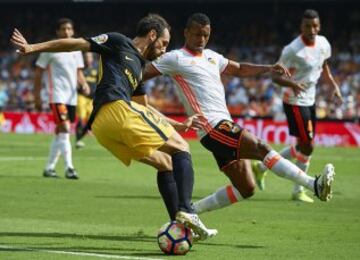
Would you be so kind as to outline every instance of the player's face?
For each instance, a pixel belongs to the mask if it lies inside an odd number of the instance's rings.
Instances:
[[[165,29],[162,35],[156,41],[149,45],[149,49],[146,56],[146,59],[151,61],[156,59],[160,56],[165,53],[170,41],[170,34],[168,30],[169,29]]]
[[[56,31],[58,38],[69,38],[73,37],[74,33],[74,31],[73,27],[71,23],[63,23],[57,31]]]
[[[90,52],[86,52],[84,55],[84,60],[87,67],[91,66],[93,64],[94,60],[93,54]]]
[[[301,25],[301,30],[302,34],[306,39],[310,41],[314,41],[320,30],[320,20],[317,18],[313,19],[303,19]]]
[[[193,22],[190,26],[190,27],[185,29],[184,33],[185,39],[185,44],[188,49],[197,53],[202,53],[202,52],[206,46],[209,40],[211,29],[210,25],[206,25],[204,26],[195,22]]]

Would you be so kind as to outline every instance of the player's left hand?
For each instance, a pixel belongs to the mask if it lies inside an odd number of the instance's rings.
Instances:
[[[277,74],[281,76],[291,77],[291,74],[287,68],[283,65],[279,63],[272,65],[271,69],[271,73],[273,74]]]
[[[175,129],[179,132],[185,132],[191,129],[192,130],[199,130],[204,129],[206,120],[204,116],[199,114],[196,114],[190,117],[189,117],[181,124],[175,127]]]
[[[339,88],[337,87],[335,88],[334,89],[332,94],[332,98],[337,100],[338,105],[344,104],[343,103],[343,98]]]
[[[10,40],[12,44],[14,44],[17,49],[17,53],[18,52],[22,54],[26,54],[31,53],[33,49],[31,45],[29,44],[28,43],[24,37],[20,32],[20,31],[15,28],[12,35]]]
[[[80,91],[83,95],[88,96],[90,95],[90,88],[88,84],[82,84],[84,85],[80,86]]]

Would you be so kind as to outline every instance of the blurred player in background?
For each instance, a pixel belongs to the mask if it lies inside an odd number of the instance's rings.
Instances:
[[[158,170],[158,185],[171,219],[185,224],[189,227],[203,239],[217,234],[217,230],[207,229],[193,210],[191,202],[194,180],[194,174],[189,146],[183,138],[175,131],[174,127],[184,127],[181,123],[166,120],[160,113],[151,107],[146,107],[130,100],[135,93],[143,91],[139,86],[146,60],[154,60],[165,52],[170,40],[170,27],[164,18],[158,15],[149,14],[138,22],[135,39],[130,39],[124,35],[114,32],[100,35],[90,38],[63,39],[33,44],[29,44],[19,31],[15,29],[11,41],[18,49],[23,54],[45,51],[50,52],[73,51],[77,50],[95,52],[100,54],[99,76],[100,80],[97,86],[93,103],[94,107],[89,124],[93,133],[100,144],[110,151],[115,157],[122,161],[128,167],[133,159],[154,167]],[[171,157],[171,161],[160,155],[165,154]]]
[[[297,95],[289,88],[283,88],[283,106],[287,118],[290,135],[297,137],[296,145],[286,147],[279,153],[285,158],[294,162],[303,172],[307,173],[314,147],[315,130],[316,124],[315,104],[316,86],[321,75],[323,76],[326,82],[333,90],[332,96],[335,97],[342,103],[342,97],[339,88],[332,75],[327,62],[331,55],[331,46],[325,37],[318,35],[320,28],[320,19],[317,11],[308,9],[303,13],[301,24],[301,34],[283,49],[279,62],[285,65],[290,71],[294,80],[302,84],[306,90]],[[292,194],[292,199],[294,200],[312,203],[313,199],[306,194],[302,185],[295,184]],[[266,168],[263,163],[257,162],[253,168],[259,188],[264,190],[264,179]],[[291,80],[277,77],[274,77],[274,81],[282,86],[287,86]]]
[[[220,54],[205,48],[209,39],[211,29],[210,20],[205,14],[197,13],[189,17],[184,33],[185,37],[185,44],[183,48],[166,53],[158,59],[147,65],[144,74],[144,80],[163,74],[171,77],[177,85],[179,96],[189,116],[196,114],[203,115],[204,131],[199,131],[202,145],[212,153],[217,162],[219,167],[231,180],[232,185],[221,188],[213,194],[201,200],[194,203],[195,212],[199,213],[224,207],[252,196],[254,192],[254,184],[250,170],[246,165],[246,161],[240,159],[254,159],[263,161],[271,170],[279,176],[303,185],[315,193],[320,200],[326,201],[330,199],[331,191],[331,185],[334,175],[334,168],[331,164],[326,165],[322,174],[315,178],[307,176],[303,171],[281,156],[269,146],[249,132],[234,123],[226,106],[224,86],[221,81],[221,74],[239,77],[246,77],[259,75],[268,72],[276,73],[281,75],[289,73],[280,64],[272,65],[258,65],[246,63],[239,63],[225,58]],[[292,82],[291,87],[298,91],[302,90],[302,86]]]
[[[64,52],[57,53],[45,52],[40,54],[36,62],[34,85],[35,106],[40,112],[43,107],[43,102],[40,94],[42,86],[43,73],[46,71],[47,86],[49,93],[49,105],[53,113],[56,126],[55,135],[50,147],[48,162],[43,173],[43,177],[58,177],[55,171],[56,164],[61,153],[64,158],[65,168],[65,177],[69,179],[78,179],[78,175],[74,168],[72,160],[72,150],[70,140],[70,124],[74,122],[75,118],[75,112],[77,101],[77,87],[79,83],[84,92],[88,92],[88,88],[82,72],[84,66],[82,54],[80,51]],[[74,34],[74,28],[72,20],[65,18],[61,18],[57,23],[56,34],[59,39],[66,38],[72,38]]]
[[[86,135],[87,129],[86,125],[88,121],[92,111],[93,106],[92,105],[92,100],[95,92],[96,86],[98,79],[98,68],[94,58],[94,54],[90,52],[86,52],[84,56],[85,67],[83,71],[86,81],[90,89],[90,92],[87,96],[82,90],[78,91],[77,115],[76,136],[76,148],[78,149],[83,147],[86,145],[80,140]]]

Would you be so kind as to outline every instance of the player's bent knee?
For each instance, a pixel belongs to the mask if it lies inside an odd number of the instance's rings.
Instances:
[[[256,142],[256,149],[258,152],[259,157],[256,159],[261,160],[273,149],[268,144],[263,141],[259,139]]]
[[[241,191],[239,191],[243,198],[246,199],[252,197],[255,193],[255,185],[253,184],[249,184]]]
[[[167,140],[167,145],[171,147],[173,152],[174,153],[182,151],[186,152],[190,152],[190,147],[188,143],[176,132],[169,138],[168,142]]]
[[[57,128],[56,132],[59,133],[70,133],[70,123],[68,121],[64,121],[64,122],[59,123],[56,128]]]
[[[314,149],[314,147],[313,143],[309,142],[303,142],[305,143],[300,143],[298,146],[298,150],[303,154],[308,156],[311,155]]]

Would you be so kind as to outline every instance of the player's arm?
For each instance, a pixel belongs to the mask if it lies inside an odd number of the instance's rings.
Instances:
[[[342,95],[337,83],[336,82],[326,61],[325,61],[323,65],[323,70],[322,75],[324,78],[325,82],[332,86],[333,88],[333,92],[332,96],[337,98],[341,104],[343,101]]]
[[[41,91],[42,85],[42,77],[44,70],[44,69],[38,66],[37,65],[35,69],[34,82],[34,88],[33,92],[34,96],[35,108],[39,111],[43,110],[42,109]]]
[[[147,107],[155,114],[159,115],[171,124],[177,132],[186,132],[191,129],[193,130],[197,130],[204,129],[205,125],[205,121],[203,116],[196,114],[187,118],[184,122],[179,122],[170,118],[166,116],[156,109],[150,105],[148,103]]]
[[[271,74],[272,78],[272,81],[281,87],[285,87],[292,88],[294,92],[296,95],[300,93],[301,91],[305,91],[305,86],[301,83],[297,82],[293,80],[289,77],[286,77],[277,73],[273,73]]]
[[[80,93],[81,93],[86,96],[88,96],[90,93],[90,88],[87,82],[82,69],[80,67],[77,71],[77,79]]]
[[[44,42],[33,44],[29,44],[20,32],[16,28],[13,33],[11,38],[11,42],[15,45],[19,52],[23,54],[27,54],[39,52],[60,52],[83,51],[90,51],[90,43],[83,38],[77,38],[61,39]]]
[[[144,106],[145,106],[151,110],[151,112],[163,118],[171,124],[177,132],[185,132],[189,130],[189,129],[198,130],[204,128],[204,121],[201,116],[197,115],[194,115],[188,118],[183,122],[179,122],[170,118],[166,116],[156,109],[150,105],[149,106],[147,95],[141,95],[137,96],[133,96],[132,98],[132,102],[133,101]]]
[[[145,81],[158,76],[162,75],[159,70],[155,68],[155,66],[150,63],[147,63],[144,70],[143,71],[143,76],[142,80]]]
[[[228,64],[223,72],[225,75],[229,75],[239,77],[250,77],[257,76],[262,74],[271,72],[272,73],[276,73],[290,77],[290,73],[282,64],[268,65],[264,65],[248,63],[240,63],[229,59]]]

